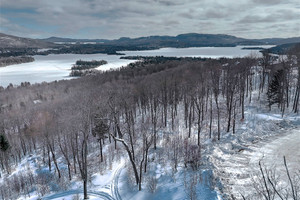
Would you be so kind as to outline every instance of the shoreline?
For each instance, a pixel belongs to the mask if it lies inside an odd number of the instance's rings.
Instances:
[[[15,57],[0,57],[0,67],[6,67],[11,65],[27,63],[36,61],[35,60],[34,57],[28,56],[17,56]]]

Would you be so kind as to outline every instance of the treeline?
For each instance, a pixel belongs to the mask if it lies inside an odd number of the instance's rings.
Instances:
[[[298,112],[300,86],[299,51],[295,50],[292,55],[275,61],[268,53],[259,59],[249,57],[245,58],[196,60],[190,59],[173,60],[155,64],[139,62],[119,69],[100,73],[94,76],[88,76],[72,80],[38,84],[33,85],[27,84],[17,88],[11,87],[0,90],[0,134],[4,135],[11,147],[7,150],[0,152],[0,166],[2,174],[10,174],[14,168],[25,156],[34,152],[42,152],[43,156],[42,164],[48,167],[49,171],[55,171],[57,178],[62,180],[80,177],[86,189],[93,166],[98,166],[98,159],[88,153],[98,151],[101,165],[106,166],[121,153],[128,158],[128,164],[129,175],[140,190],[149,171],[151,162],[163,164],[169,163],[175,174],[179,165],[196,170],[201,164],[201,152],[204,147],[203,140],[207,139],[216,140],[221,140],[223,134],[227,132],[235,133],[237,126],[245,119],[245,106],[254,101],[272,109],[274,104],[279,107],[283,113],[288,109]],[[4,181],[1,186],[0,195],[3,199],[11,198],[10,194],[20,195],[23,191],[17,192]],[[150,148],[152,153],[159,149],[169,149],[150,159]],[[58,158],[68,167],[64,174],[59,164]],[[102,152],[105,146],[109,147],[109,151]],[[277,89],[272,89],[274,84],[278,85]],[[284,74],[278,77],[277,73]]]
[[[29,62],[33,62],[34,60],[34,58],[32,57],[28,57],[23,56],[19,57],[0,57],[0,67],[4,67],[10,65],[24,63]]]
[[[100,67],[99,66],[107,64],[107,61],[103,60],[97,61],[96,60],[88,61],[77,60],[75,64],[72,66],[70,76],[84,76],[89,74],[93,74],[97,72],[92,70],[90,70],[98,67]]]
[[[95,68],[108,63],[106,62],[108,61],[103,60],[97,61],[96,60],[88,61],[77,60],[75,64],[72,66],[71,70],[83,70]]]
[[[142,61],[143,64],[157,64],[170,61],[179,61],[183,60],[188,61],[205,61],[206,59],[207,58],[193,57],[174,57],[156,56],[123,56],[119,58],[122,59],[137,60]],[[135,64],[131,65],[134,66],[134,65]]]
[[[38,49],[32,48],[6,48],[4,49],[0,48],[0,58],[5,57],[9,57],[26,56],[31,56],[36,54],[37,50]]]
[[[56,44],[58,45],[53,46],[53,48],[43,51],[39,52],[37,48],[11,48],[1,49],[0,47],[0,57],[21,56],[45,55],[54,54],[96,54],[101,53],[111,55],[124,55],[122,54],[117,52],[127,50],[131,51],[144,50],[148,50],[151,48],[143,47],[137,47],[133,45],[127,46],[114,45],[98,44],[66,44],[60,45]]]

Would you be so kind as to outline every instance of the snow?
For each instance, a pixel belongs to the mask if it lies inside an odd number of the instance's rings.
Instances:
[[[257,119],[268,120],[282,120],[282,117],[278,114],[256,114]]]
[[[234,47],[201,47],[179,48],[164,48],[153,50],[131,51],[121,51],[118,53],[122,53],[128,56],[155,56],[176,57],[196,57],[215,58],[228,57],[226,58],[242,57],[252,55],[256,55],[258,56],[262,54],[258,51],[260,50],[248,49],[242,49],[245,47],[250,47],[248,46],[238,46]],[[263,45],[259,47],[266,48],[274,47],[271,45]]]
[[[283,166],[283,156],[285,156],[289,169],[290,173],[294,173],[298,170],[300,169],[300,129],[295,129],[297,130],[292,130],[287,132],[285,136],[280,137],[265,145],[260,148],[256,151],[252,153],[252,155],[250,159],[250,163],[255,163],[257,164],[259,159],[269,167],[276,166],[277,170],[280,170],[281,173],[285,173],[285,170]]]
[[[134,61],[135,60],[130,60],[120,59],[121,56],[117,55],[95,54],[52,54],[45,56],[41,55],[33,56],[35,61],[28,63],[24,63],[12,65],[5,67],[0,67],[0,86],[6,87],[11,83],[14,85],[19,85],[23,82],[38,83],[56,81],[54,80],[70,79],[74,77],[69,77],[70,70],[73,64],[79,59],[88,61],[93,60],[105,60],[109,63],[101,66],[96,69],[103,70],[108,70],[112,68],[118,68],[122,66],[125,66]]]
[[[221,189],[225,195],[234,195],[237,199],[241,199],[241,194],[250,197],[256,192],[253,187],[253,179],[259,175],[259,160],[264,167],[276,171],[276,173],[281,175],[281,184],[287,184],[287,179],[282,156],[286,156],[288,167],[291,174],[300,170],[300,129],[299,125],[300,123],[299,116],[289,113],[282,117],[281,114],[273,113],[266,113],[254,107],[248,107],[246,114],[246,119],[235,135],[230,134],[225,134],[220,142],[207,152],[208,158],[213,165],[215,176],[219,178],[220,183],[225,187]]]
[[[113,170],[111,171],[106,171],[106,173],[102,174],[97,173],[92,175],[92,183],[88,188],[88,193],[89,199],[95,199],[113,200],[117,200],[121,199],[118,193],[117,187],[119,175],[124,166],[125,163],[123,159],[118,163],[114,163],[113,166]],[[75,196],[79,196],[79,200],[81,198],[83,193],[83,189],[81,187],[78,183],[77,187],[73,187],[73,189],[56,193],[51,194],[44,197],[43,199],[48,200],[67,199],[71,199]]]
[[[106,169],[101,173],[94,173],[91,177],[91,182],[88,186],[88,194],[91,199],[139,200],[146,199],[169,199],[180,200],[189,198],[187,188],[192,179],[196,178],[195,190],[199,200],[207,200],[222,199],[222,192],[226,196],[231,194],[240,199],[242,194],[246,196],[250,196],[255,192],[252,185],[254,179],[259,172],[259,168],[258,164],[260,160],[264,167],[274,169],[284,177],[285,173],[283,162],[283,156],[286,156],[289,169],[291,174],[300,170],[300,130],[299,126],[300,122],[300,115],[287,112],[283,117],[277,110],[271,112],[265,108],[261,107],[262,104],[246,106],[245,119],[237,124],[236,134],[222,132],[222,139],[216,142],[210,139],[205,138],[201,138],[204,143],[205,152],[203,154],[204,160],[208,161],[199,171],[193,171],[180,165],[176,173],[167,163],[164,165],[149,161],[150,173],[143,174],[144,178],[148,178],[152,175],[157,180],[157,184],[155,192],[150,192],[146,180],[142,185],[142,191],[138,191],[136,185],[132,186],[128,179],[129,175],[126,166],[130,167],[130,163],[126,162],[127,157],[122,158],[118,161],[114,162],[110,170]],[[37,154],[26,156],[22,161],[7,178],[9,178],[21,172],[31,171],[36,174],[41,173],[50,173],[46,166],[41,166],[41,154]],[[82,198],[82,184],[79,178],[73,178],[69,188],[65,191],[59,188],[44,196],[43,199],[67,199]],[[40,198],[36,191],[30,193],[30,198],[23,196],[18,199],[25,199],[36,200]],[[179,134],[186,132],[184,125],[178,124]],[[174,133],[167,129],[162,130],[163,134],[172,136]],[[211,176],[216,178],[214,185],[211,182]],[[59,161],[61,170],[66,167]],[[160,146],[163,146],[163,140],[160,140]],[[286,176],[281,182],[287,182]],[[0,185],[4,180],[4,178],[0,178]],[[113,67],[109,65],[105,67]]]
[[[120,59],[121,55],[92,54],[51,54],[46,56],[41,55],[33,56],[35,60],[34,62],[18,64],[0,68],[0,86],[6,87],[11,83],[14,85],[19,85],[23,82],[40,83],[45,81],[48,82],[65,79],[70,79],[73,77],[69,77],[70,70],[73,64],[79,59],[86,60],[105,60],[109,62],[95,69],[104,71],[119,68],[135,61],[135,60]],[[238,46],[236,47],[208,47],[186,48],[164,48],[155,50],[135,51],[123,51],[118,53],[123,53],[127,56],[133,56],[137,55],[144,56],[160,56],[183,57],[209,57],[213,58],[228,57],[240,57],[247,56],[251,54],[260,54],[258,50],[243,50],[243,46]],[[271,46],[266,45],[261,47],[270,48]]]
[[[245,121],[241,122],[237,128],[236,134],[228,133],[222,133],[222,140],[216,143],[208,139],[203,143],[207,149],[204,153],[204,159],[207,158],[208,162],[206,166],[196,172],[182,166],[178,166],[178,170],[175,174],[167,163],[164,165],[149,161],[150,169],[157,181],[157,188],[154,193],[150,192],[145,180],[142,185],[142,191],[138,191],[136,185],[132,186],[128,181],[128,172],[125,166],[130,166],[131,164],[126,162],[126,158],[121,158],[118,162],[114,162],[111,170],[106,170],[101,173],[94,173],[91,177],[91,182],[88,187],[88,194],[91,199],[139,200],[146,199],[169,199],[180,200],[189,198],[185,183],[190,181],[193,176],[198,174],[196,188],[197,199],[202,200],[211,200],[223,198],[221,193],[228,194],[232,194],[239,198],[241,193],[246,196],[250,195],[254,192],[251,185],[253,179],[258,170],[258,162],[261,161],[264,166],[276,169],[280,174],[285,174],[283,162],[283,156],[286,156],[287,162],[291,174],[299,170],[300,156],[299,145],[300,147],[300,129],[298,126],[300,119],[298,115],[289,113],[283,117],[279,114],[275,112],[268,113],[261,109],[249,106],[246,109]],[[70,200],[76,198],[82,198],[82,182],[78,179],[73,179],[69,189],[65,190],[52,190],[51,193],[42,198],[46,200],[51,199],[57,200],[62,199]],[[41,165],[41,155],[36,154],[25,157],[8,178],[16,174],[30,170],[36,174],[42,172],[49,173],[47,167]],[[23,196],[17,199],[20,200],[26,199],[35,200],[40,198],[36,191],[30,192],[30,198]],[[211,177],[218,177],[215,184],[219,186],[219,190],[215,190],[216,186],[212,185],[210,181]],[[163,133],[173,136],[167,130]],[[60,161],[60,168],[66,167]],[[0,184],[4,179],[0,177]],[[182,132],[184,132],[184,128],[180,127]],[[152,174],[144,174],[145,177]]]
[[[179,168],[177,173],[172,177],[170,170],[172,169],[162,168],[158,164],[156,172],[158,173],[156,176],[158,182],[157,185],[157,190],[153,193],[149,192],[146,186],[144,184],[142,191],[138,191],[135,187],[133,188],[129,186],[127,178],[128,175],[124,169],[121,174],[119,186],[119,191],[121,195],[122,199],[138,200],[145,199],[149,200],[166,199],[178,200],[189,199],[187,192],[185,188],[185,184],[184,179],[188,180],[191,176],[195,174],[195,171],[187,171],[186,168],[182,167]],[[215,191],[211,189],[208,181],[211,171],[204,170],[201,176],[202,180],[203,181],[197,180],[196,191],[198,200],[214,200],[221,199],[220,195]]]

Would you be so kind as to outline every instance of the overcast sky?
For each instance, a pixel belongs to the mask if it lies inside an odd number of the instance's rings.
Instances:
[[[228,34],[240,37],[249,38],[284,37],[289,37],[300,36],[300,0],[0,0],[0,32],[24,37],[39,38],[44,38],[52,36],[79,38],[90,38],[113,39],[121,37],[134,37],[154,35],[175,35],[183,33],[197,33]]]

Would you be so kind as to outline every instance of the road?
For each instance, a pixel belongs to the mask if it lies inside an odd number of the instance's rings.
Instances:
[[[118,180],[120,176],[121,172],[125,165],[125,161],[122,159],[120,163],[118,165],[113,171],[111,181],[109,185],[102,187],[105,188],[110,188],[110,192],[88,190],[88,195],[91,196],[96,197],[103,200],[122,200],[118,190]],[[61,192],[56,193],[54,194],[48,195],[42,198],[44,200],[51,200],[60,198],[61,199],[68,196],[80,194],[83,194],[83,190],[81,189],[77,189],[73,190],[69,190]]]
[[[251,196],[255,192],[253,186],[253,177],[260,175],[259,174],[259,161],[267,168],[276,171],[276,174],[281,175],[281,181],[288,183],[287,182],[286,173],[283,162],[283,156],[286,156],[287,163],[290,173],[293,174],[300,170],[300,129],[291,130],[283,131],[282,134],[257,143],[256,142],[246,145],[242,148],[234,149],[234,145],[230,146],[230,148],[224,148],[224,146],[220,146],[214,149],[213,156],[210,160],[214,163],[216,175],[221,181],[224,186],[224,192],[235,196],[236,197],[241,198],[241,193],[245,196]]]

